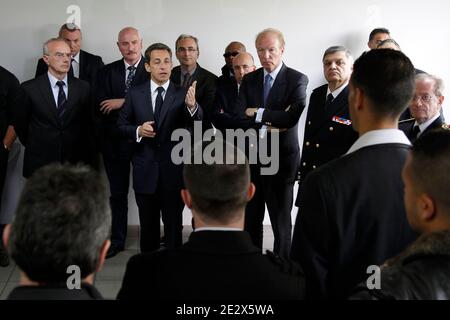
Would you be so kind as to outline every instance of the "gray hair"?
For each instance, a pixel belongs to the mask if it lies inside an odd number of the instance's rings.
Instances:
[[[62,42],[66,44],[66,43],[63,39],[59,38],[52,38],[48,40],[43,44],[43,55],[49,55],[49,50],[48,46],[50,43],[57,42]]]
[[[346,47],[342,46],[332,46],[325,50],[322,60],[323,62],[325,58],[328,55],[333,54],[337,52],[344,52],[346,56],[349,60],[353,61],[353,57],[351,53]]]
[[[178,42],[185,39],[191,39],[195,41],[197,48],[198,52],[199,50],[198,39],[194,36],[187,34],[181,34],[177,39],[175,44],[175,48],[177,51],[178,47]]]
[[[437,97],[443,96],[443,94],[445,89],[444,80],[434,75],[429,74],[425,73],[420,73],[415,76],[415,80],[417,81],[426,80],[432,80],[434,83],[434,92]]]
[[[280,43],[281,47],[285,47],[285,41],[283,33],[279,30],[274,28],[267,28],[258,33],[255,40],[255,46],[259,38],[268,33],[273,33],[277,36]]]

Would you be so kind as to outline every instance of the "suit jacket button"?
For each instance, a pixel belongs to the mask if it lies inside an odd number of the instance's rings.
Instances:
[[[316,169],[316,166],[314,165],[311,167],[314,169]]]
[[[321,146],[318,144],[316,144],[316,148],[319,148]]]
[[[308,125],[311,125],[311,121],[308,121]]]
[[[333,131],[335,129],[333,127],[329,127],[329,131]]]
[[[309,146],[310,144],[310,142],[306,142],[306,146]]]
[[[306,166],[306,162],[303,162],[302,166],[303,164],[304,168]]]

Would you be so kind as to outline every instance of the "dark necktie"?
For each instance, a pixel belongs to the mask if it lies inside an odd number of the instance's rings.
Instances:
[[[191,80],[191,76],[190,73],[186,73],[184,77],[184,80],[182,85],[184,88],[188,88],[190,85]]]
[[[325,106],[327,107],[330,106],[332,102],[334,99],[333,95],[330,93],[327,95],[326,104]]]
[[[414,125],[411,136],[411,142],[414,142],[417,138],[420,132],[420,130],[419,126],[415,125]]]
[[[62,81],[57,81],[56,83],[59,88],[57,104],[57,110],[59,118],[60,118],[63,116],[65,104],[67,100],[64,90],[65,83]]]
[[[74,60],[73,57],[71,60],[69,72],[68,73],[69,77],[74,77],[74,73],[72,64]]]
[[[271,84],[272,78],[270,74],[268,74],[265,76],[264,87],[264,93],[263,91],[264,97],[264,107],[267,107],[266,102],[267,104],[267,99],[271,88]]]
[[[129,71],[126,81],[125,86],[125,94],[126,94],[131,86],[132,83],[135,76],[136,71],[136,67],[132,66],[130,66],[127,68]]]
[[[155,103],[155,118],[156,122],[158,122],[160,118],[161,111],[163,103],[163,99],[162,95],[164,91],[164,88],[162,87],[158,87],[157,90],[158,92]]]

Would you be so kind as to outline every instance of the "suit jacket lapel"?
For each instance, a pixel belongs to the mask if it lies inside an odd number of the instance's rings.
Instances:
[[[66,120],[62,123],[67,124],[69,120],[75,111],[74,109],[77,107],[77,103],[78,99],[80,96],[80,89],[78,83],[73,80],[74,79],[68,78],[68,95],[66,104],[64,108],[63,120]]]
[[[85,61],[86,57],[84,52],[81,50],[80,49],[79,60],[79,79],[84,79],[84,76],[87,72],[87,65]]]
[[[169,110],[173,104],[173,101],[175,97],[174,93],[175,89],[172,83],[170,83],[166,94],[165,95],[162,107],[159,123],[157,124],[157,128],[160,129],[166,117]]]
[[[52,90],[50,81],[46,72],[43,76],[42,74],[40,81],[39,79],[39,89],[41,93],[44,98],[44,107],[49,115],[50,118],[54,120],[54,122],[58,124],[60,123],[59,118],[57,114],[57,107],[54,99],[53,92]]]
[[[155,121],[152,100],[152,96],[151,98],[152,93],[150,90],[150,83],[148,80],[145,85],[140,92],[142,96],[142,99],[136,99],[139,101],[143,104],[141,110],[143,110],[144,114],[144,119],[149,119],[149,121]]]

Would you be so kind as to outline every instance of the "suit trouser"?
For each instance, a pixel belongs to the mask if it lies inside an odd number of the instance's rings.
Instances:
[[[124,248],[127,235],[128,221],[128,199],[130,171],[132,152],[132,144],[122,139],[120,142],[116,142],[118,147],[113,151],[109,150],[103,153],[103,157],[105,168],[109,183],[110,189],[110,202],[112,217],[111,239],[112,245],[116,246],[120,248]]]
[[[168,248],[175,248],[181,246],[182,242],[182,213],[184,208],[184,204],[181,198],[180,190],[168,190],[163,188],[159,182],[156,192],[153,194],[144,194],[135,192],[136,200],[139,212],[140,226],[140,244],[141,252],[146,252],[158,250],[160,246],[160,221],[161,213],[164,220],[164,232],[166,244]]]
[[[245,224],[244,228],[250,235],[254,245],[262,249],[263,245],[263,223],[265,212],[265,207],[264,194],[262,186],[261,179],[259,172],[259,166],[254,165],[250,165],[251,177],[251,181],[255,186],[255,193],[253,197],[246,207],[245,216]]]
[[[276,181],[273,177],[267,176],[260,176],[255,185],[258,190],[258,186],[260,190],[258,195],[255,193],[254,203],[249,203],[246,210],[245,230],[249,232],[256,246],[262,247],[262,233],[264,214],[264,204],[266,204],[270,219],[274,236],[274,252],[280,256],[288,258],[290,254],[292,224],[291,213],[293,202],[293,191],[294,183],[288,183]]]

